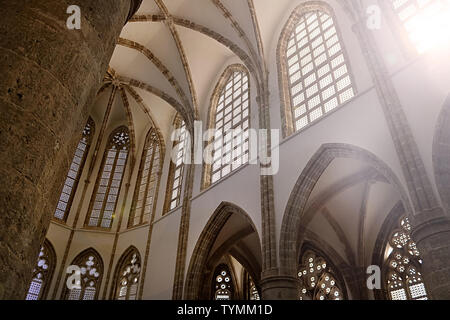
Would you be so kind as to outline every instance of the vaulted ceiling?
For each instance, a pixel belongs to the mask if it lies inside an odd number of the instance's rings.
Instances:
[[[144,0],[139,9],[130,21],[124,27],[110,63],[110,75],[129,92],[129,88],[134,89],[145,106],[149,109],[165,107],[161,119],[155,119],[156,124],[161,128],[171,127],[167,119],[174,118],[175,112],[180,112],[190,128],[195,119],[201,118],[206,112],[215,83],[227,64],[239,62],[247,67],[254,82],[260,84],[267,75],[266,63],[271,55],[271,49],[278,38],[276,34],[298,2],[288,0],[277,0],[275,6],[272,0]],[[348,0],[335,2],[343,6]]]

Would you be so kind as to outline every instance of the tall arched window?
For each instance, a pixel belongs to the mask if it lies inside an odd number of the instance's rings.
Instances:
[[[311,250],[307,250],[301,257],[301,265],[298,274],[301,283],[300,290],[300,300],[340,300],[344,299],[343,293],[331,267],[329,262],[322,257]]]
[[[420,54],[440,43],[448,42],[448,37],[444,36],[449,32],[450,4],[447,0],[391,0],[393,8],[408,35],[411,42]]]
[[[92,197],[88,216],[85,225],[89,227],[96,227],[108,229],[112,227],[112,222],[114,217],[117,203],[128,157],[128,152],[130,144],[130,140],[128,128],[122,126],[113,131],[109,138],[105,153],[103,158],[99,176],[98,176],[93,197]]]
[[[213,143],[213,164],[206,167],[207,173],[204,177],[205,181],[202,187],[206,187],[218,181],[223,177],[248,162],[249,152],[250,99],[249,77],[247,70],[241,65],[231,65],[225,71],[217,85],[212,98],[210,110],[209,128],[215,130],[215,134],[210,143]]]
[[[90,117],[83,131],[81,140],[79,142],[68,173],[63,187],[57,207],[54,214],[54,219],[62,221],[66,221],[80,178],[90,147],[92,139],[94,135],[95,127],[95,123]]]
[[[410,236],[411,230],[411,225],[408,218],[407,217],[400,219],[400,225],[392,234],[385,250],[387,258],[385,269],[385,283],[390,300],[427,300],[427,295],[420,269],[422,262],[419,251]]]
[[[346,55],[332,11],[328,6],[315,4],[305,4],[300,6],[293,12],[282,33],[278,48],[280,86],[282,97],[282,112],[285,123],[285,134],[288,135],[305,127],[355,96],[355,89],[347,61]]]
[[[181,194],[184,172],[184,166],[186,154],[186,150],[189,146],[189,142],[187,138],[188,132],[187,133],[185,121],[178,114],[174,122],[174,128],[177,133],[173,138],[177,139],[174,141],[172,150],[173,154],[176,154],[176,159],[171,159],[169,171],[164,209],[164,213],[174,209],[180,205]]]
[[[213,281],[213,292],[214,300],[233,300],[234,288],[232,276],[229,267],[225,264],[221,264],[215,269]]]
[[[97,300],[103,274],[103,262],[100,256],[96,250],[89,248],[81,253],[72,261],[71,265],[76,266],[80,268],[80,276],[79,283],[72,283],[74,287],[70,289],[64,286],[63,299],[68,300]],[[65,283],[67,283],[67,277]]]
[[[114,287],[113,298],[117,300],[137,300],[138,287],[140,278],[141,266],[141,260],[140,255],[136,248],[130,247],[121,257],[116,268],[115,283]]]
[[[139,172],[137,186],[134,195],[128,226],[130,228],[141,224],[148,223],[156,205],[157,189],[159,181],[159,177],[161,166],[161,152],[159,136],[153,127],[149,132],[146,139]]]
[[[40,250],[36,265],[34,269],[31,283],[25,300],[36,300],[45,299],[51,282],[54,269],[56,265],[56,255],[53,247],[50,242],[46,239],[43,245]]]

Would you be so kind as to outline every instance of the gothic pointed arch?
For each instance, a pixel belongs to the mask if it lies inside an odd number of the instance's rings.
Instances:
[[[299,252],[291,249],[297,246],[300,232],[305,232],[301,228],[301,224],[304,218],[307,202],[315,186],[325,170],[335,158],[345,158],[356,159],[369,165],[379,172],[397,191],[407,212],[412,212],[408,196],[394,172],[380,159],[372,153],[362,148],[347,144],[336,143],[322,145],[309,161],[295,184],[288,201],[282,221],[280,243],[280,264],[284,269],[283,271],[292,276],[296,271],[296,260]]]
[[[323,251],[314,246],[310,243],[305,243],[301,248],[297,274],[300,282],[299,295],[299,300],[343,300],[347,299],[346,287],[342,275],[333,260]]]
[[[255,233],[259,244],[261,243],[257,230],[250,216],[241,208],[231,203],[226,202],[222,202],[214,212],[207,223],[200,235],[193,251],[186,276],[186,280],[184,292],[184,299],[193,300],[198,299],[202,294],[203,285],[202,281],[205,275],[208,274],[207,266],[211,251],[215,243],[220,232],[232,215],[236,214],[244,218],[252,229],[252,233]],[[234,243],[240,239],[233,239]],[[248,236],[247,232],[244,236]]]
[[[130,137],[128,128],[124,125],[114,130],[109,137],[97,179],[94,191],[86,218],[85,223],[85,227],[92,228],[111,229],[115,213],[128,158],[130,145]]]
[[[141,273],[141,269],[142,265],[140,253],[134,246],[130,246],[122,255],[118,262],[117,262],[111,294],[111,299],[118,300],[136,300],[138,296],[138,291]]]
[[[175,209],[180,205],[181,199],[181,194],[183,185],[185,162],[187,156],[187,152],[190,145],[189,134],[186,127],[186,123],[182,118],[181,114],[177,114],[173,122],[173,128],[172,139],[173,143],[172,152],[175,156],[170,158],[169,172],[167,180],[165,203],[164,202],[163,214]]]
[[[348,101],[356,95],[356,88],[345,48],[333,9],[323,1],[310,1],[301,4],[292,12],[281,33],[277,49],[277,59],[283,131],[284,136],[289,136],[295,132],[305,128],[325,115]]]
[[[250,80],[248,70],[242,65],[238,64],[234,64],[227,67],[221,76],[217,84],[211,97],[208,115],[208,129],[215,132],[209,136],[207,144],[212,146],[211,161],[205,161],[203,168],[202,189],[204,189],[240,167],[249,161],[249,138],[250,116]]]
[[[156,208],[157,198],[161,173],[163,157],[161,139],[156,129],[152,127],[149,131],[146,138],[140,164],[137,181],[130,213],[130,217],[128,223],[128,228],[131,228],[143,224],[149,223]]]
[[[53,216],[54,221],[66,222],[71,208],[72,204],[81,176],[90,148],[95,132],[95,123],[93,119],[89,117],[84,129],[83,128],[82,136],[78,144],[69,169],[58,203]]]
[[[26,300],[41,300],[46,299],[52,279],[53,274],[56,266],[56,254],[53,246],[48,239],[45,239],[44,243],[41,248],[38,257],[36,265],[33,271],[32,279],[27,293]]]
[[[100,254],[92,247],[81,252],[75,257],[70,265],[78,267],[80,271],[79,284],[76,280],[72,282],[72,288],[68,288],[67,283],[69,273],[66,277],[64,284],[64,289],[62,293],[62,300],[97,300],[98,298],[104,271],[104,265]]]
[[[385,300],[427,300],[428,296],[425,284],[421,273],[422,259],[415,243],[411,237],[412,228],[413,228],[401,202],[399,202],[393,208],[383,223],[377,238],[374,249],[372,259],[372,263],[381,267],[381,277],[382,285],[381,289],[374,292],[375,298]]]

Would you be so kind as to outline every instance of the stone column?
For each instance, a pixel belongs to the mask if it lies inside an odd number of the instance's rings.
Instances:
[[[444,300],[450,300],[450,218],[444,217],[440,211],[434,212],[423,213],[413,218],[413,226],[412,237],[416,243],[423,260],[422,270],[422,274],[429,299]]]
[[[24,299],[39,250],[45,236],[60,193],[63,182],[94,98],[107,68],[122,27],[138,7],[142,0],[75,0],[81,11],[81,30],[68,30],[66,22],[70,15],[66,11],[73,1],[63,0],[0,0],[2,15],[0,24],[0,116],[0,299]]]
[[[267,276],[262,279],[260,283],[261,287],[262,300],[299,300],[299,282],[298,278],[287,276]]]

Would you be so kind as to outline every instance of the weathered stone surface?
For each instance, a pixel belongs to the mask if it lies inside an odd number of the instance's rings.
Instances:
[[[449,264],[450,258],[450,219],[439,214],[435,214],[427,212],[419,215],[413,220],[415,224],[412,235],[417,244],[423,260],[422,273],[429,298],[435,300],[450,300],[450,268]]]
[[[131,10],[136,10],[140,1],[120,0],[81,0],[77,1],[82,13],[81,30],[68,30],[65,23],[69,16],[66,11],[71,2],[64,0],[26,0],[12,1],[0,0],[3,15],[0,24],[0,69],[2,73],[0,84],[0,159],[2,163],[0,178],[0,255],[0,299],[24,299],[39,249],[45,235],[49,221],[57,202],[59,192],[93,100],[106,70],[120,32]]]

